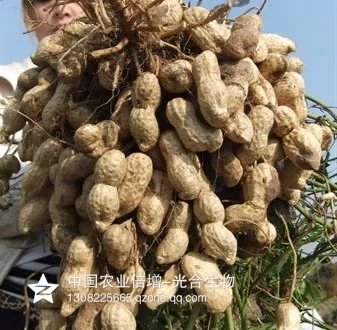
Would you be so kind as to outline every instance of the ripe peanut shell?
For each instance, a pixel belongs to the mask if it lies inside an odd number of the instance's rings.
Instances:
[[[60,313],[58,309],[45,309],[39,308],[39,329],[42,330],[46,330],[54,328],[61,330],[65,330],[66,328],[66,318],[60,315]]]
[[[74,238],[78,236],[78,226],[79,218],[73,207],[63,207],[56,205],[54,201],[52,196],[49,202],[49,210],[50,218],[52,222],[51,231],[51,239],[53,246],[61,256],[65,256],[70,245]]]
[[[199,169],[193,160],[193,154],[185,149],[181,143],[177,135],[172,129],[163,133],[162,134],[159,141],[159,147],[166,161],[168,177],[172,185],[179,194],[180,199],[192,200],[196,198],[200,192],[201,186],[199,175]]]
[[[50,83],[46,83],[48,84],[36,85],[31,89],[26,92],[23,97],[21,103],[21,112],[27,116],[32,120],[37,120],[41,118],[42,111],[47,104],[53,97],[54,88],[51,87]]]
[[[163,89],[169,92],[174,94],[181,93],[185,93],[190,90],[193,84],[192,66],[191,63],[186,60],[176,60],[176,61],[164,64],[160,69],[158,79],[159,77],[160,84]]]
[[[296,72],[300,74],[303,72],[304,68],[304,64],[302,60],[300,58],[296,57],[289,57],[287,58],[288,62],[288,66],[287,71],[290,72]]]
[[[170,209],[167,221],[169,228],[176,229],[182,229],[187,232],[191,223],[192,219],[192,210],[189,204],[185,202],[181,201],[177,201]]]
[[[134,236],[133,229],[130,220],[120,224],[114,224],[108,227],[104,233],[102,238],[102,242],[105,253],[108,263],[118,271],[120,272],[125,271],[128,269],[132,261],[132,256],[134,248]]]
[[[147,235],[154,235],[159,231],[161,227],[170,205],[173,195],[173,188],[170,183],[167,177],[166,173],[158,170],[154,170],[150,183],[144,194],[144,196],[138,207],[137,214],[137,222],[142,232]]]
[[[269,53],[263,62],[260,63],[258,67],[261,74],[261,75],[273,85],[280,79],[284,76],[283,75],[287,72],[288,65],[288,61],[287,58],[283,55],[276,53]]]
[[[161,100],[161,91],[158,79],[153,73],[145,72],[135,80],[132,86],[132,91],[131,95],[133,107],[136,108],[144,108],[142,109],[151,108],[154,112],[158,107]]]
[[[277,310],[277,315],[276,313],[278,330],[291,330],[300,329],[301,317],[300,311],[298,309],[293,303],[289,302],[282,302],[278,305]]]
[[[97,229],[98,231],[103,232],[107,229],[110,224],[116,219],[120,205],[117,190],[117,188],[112,186],[100,183],[94,185],[90,192],[88,196],[87,203],[87,211],[90,219]]]
[[[242,113],[244,110],[244,104],[247,96],[248,90],[248,86],[247,88],[247,92],[244,87],[238,84],[233,84],[229,85],[226,85],[228,94],[227,101],[227,106],[230,113],[232,114],[227,121],[226,125],[227,127],[227,124],[230,120],[232,116],[234,116],[237,112],[241,111]]]
[[[253,125],[251,119],[241,110],[236,112],[231,116],[229,118],[226,123],[225,127],[223,128],[223,132],[226,137],[233,142],[241,144],[250,143],[253,138]]]
[[[38,78],[41,71],[41,69],[39,68],[34,67],[29,69],[28,69],[21,73],[18,78],[17,83],[18,88],[19,88],[24,91],[27,91],[32,88],[36,85],[38,84]]]
[[[266,219],[266,220],[260,223],[259,222],[259,227],[255,228],[253,232],[254,238],[257,244],[261,247],[267,246],[271,244],[276,238],[277,236],[277,232],[275,226]]]
[[[248,13],[242,15],[235,19],[232,29],[232,31],[235,31],[241,29],[245,29],[247,28],[254,29],[260,32],[262,28],[262,21],[261,17],[257,14]]]
[[[273,138],[270,138],[268,142],[268,146],[267,147],[266,152],[263,157],[264,161],[265,162],[275,167],[279,161],[283,160],[286,156],[283,149],[281,140]]]
[[[296,72],[286,72],[280,80],[278,80],[274,86],[275,95],[280,105],[287,105],[288,102],[298,98],[304,94],[305,88],[305,84],[303,79],[301,75]]]
[[[303,127],[300,127],[295,129],[283,138],[283,148],[288,158],[299,168],[307,170],[318,170],[320,165],[321,151],[321,146],[319,142],[312,133],[308,129]]]
[[[262,34],[261,37],[264,41],[268,49],[269,54],[270,53],[278,53],[282,55],[287,55],[288,53],[296,51],[296,47],[293,41],[285,37],[275,34]]]
[[[1,134],[2,138],[4,137],[8,137],[13,134],[14,134],[19,131],[24,127],[27,119],[20,114],[20,109],[21,105],[20,101],[15,98],[13,98],[6,107],[3,113],[2,120]]]
[[[281,191],[279,198],[288,202],[290,206],[291,205],[295,205],[300,201],[301,197],[301,190],[297,189],[285,188]]]
[[[220,129],[216,129],[201,121],[197,116],[197,112],[192,103],[181,98],[175,98],[168,102],[166,109],[166,116],[169,121],[175,128],[179,137],[187,150],[194,152],[199,152],[206,151],[213,152],[218,149],[219,149],[223,142],[223,137]]]
[[[216,55],[210,51],[204,51],[193,60],[192,67],[193,75],[197,88],[199,108],[202,115],[208,124],[216,128],[220,128],[224,127],[230,114],[227,108],[227,95],[226,86],[221,79],[220,69]]]
[[[279,166],[279,174],[281,182],[282,189],[288,188],[295,189],[300,189],[302,190],[306,185],[307,180],[309,179],[313,172],[312,170],[304,170],[297,167],[293,164],[291,160],[287,159]]]
[[[179,229],[169,229],[167,233],[160,243],[156,251],[156,262],[159,264],[168,264],[173,263],[180,259],[186,253],[189,242],[189,238],[187,232],[182,229],[178,228]]]
[[[64,264],[65,267],[60,279],[59,286],[59,291],[62,302],[61,310],[60,312],[63,317],[68,317],[79,307],[85,303],[82,301],[69,300],[69,294],[89,294],[89,288],[86,284],[86,276],[92,273],[95,261],[96,252],[95,244],[93,240],[85,236],[77,236],[71,243],[68,249]],[[80,283],[75,286],[69,283],[69,277],[74,274],[76,274],[80,279]]]
[[[300,126],[300,124],[297,116],[295,112],[290,108],[286,106],[279,106],[273,109],[274,117],[274,125],[272,129],[272,133],[279,137],[283,137],[288,134],[294,129]]]
[[[176,285],[174,280],[178,277],[179,273],[179,269],[177,265],[173,264],[164,274],[160,287],[153,286],[147,286],[145,293],[144,292],[145,296],[164,296],[168,298],[174,296],[178,290],[178,286]],[[153,301],[149,300],[145,303],[148,308],[152,310],[156,310],[161,304],[165,303],[159,300],[153,299]]]
[[[254,133],[251,142],[243,145],[237,150],[236,155],[239,159],[243,167],[245,168],[253,163],[260,158],[263,157],[266,152],[268,144],[268,137],[274,123],[274,117],[273,112],[264,106],[255,106],[250,112],[248,116],[252,123]]]
[[[140,295],[144,289],[142,286],[137,286],[137,282],[136,284],[135,281],[140,278],[146,278],[146,273],[144,268],[140,265],[138,261],[136,261],[135,264],[131,265],[124,273],[125,282],[127,286],[126,287],[122,287],[121,289],[124,293],[128,293],[134,295]]]
[[[193,210],[196,217],[202,224],[213,222],[223,222],[225,218],[225,210],[220,200],[216,194],[212,191],[202,191],[199,195],[194,201],[193,206]]]
[[[117,143],[118,139],[118,135],[119,129],[118,125],[113,121],[111,120],[104,120],[100,122],[97,125],[101,131],[101,138],[103,142],[104,146],[106,150],[102,151],[101,155],[102,154],[107,150],[113,149]]]
[[[93,303],[87,302],[82,306],[80,308],[76,316],[76,318],[72,326],[73,330],[90,329],[101,329],[101,312],[104,307],[108,302],[97,302]],[[102,295],[103,297],[108,294],[111,295],[120,295],[120,290],[117,281],[113,280],[109,281],[109,285],[105,287],[105,282],[103,281],[98,283],[96,287],[90,289],[90,292],[94,297]]]
[[[211,155],[211,165],[217,176],[221,176],[223,178],[225,186],[229,187],[233,187],[237,185],[240,181],[243,175],[243,169],[239,160],[234,154],[232,150],[232,146],[227,140],[225,142],[219,151]]]
[[[79,194],[80,189],[80,185],[78,183],[74,182],[70,182],[64,181],[59,170],[58,170],[56,174],[54,185],[54,196],[56,204],[60,206],[68,207],[73,206]]]
[[[268,49],[266,44],[264,40],[263,40],[260,35],[259,41],[254,51],[250,56],[254,63],[258,64],[259,63],[263,62],[266,58],[268,54]]]
[[[87,199],[90,192],[95,183],[95,179],[93,174],[87,177],[87,178],[84,182],[82,188],[82,192],[80,196],[76,199],[75,203],[75,207],[76,211],[80,216],[82,219],[89,220],[89,218],[87,210]]]
[[[253,203],[254,205],[261,206],[261,208],[265,207],[274,199],[279,195],[281,187],[279,176],[277,171],[272,165],[265,163],[261,163],[256,166],[254,166],[247,171],[244,178],[243,183],[243,189],[244,199]]]
[[[272,109],[273,108],[277,105],[277,102],[274,90],[270,82],[266,80],[261,74],[258,80],[258,81],[250,85],[249,88],[248,96],[247,98],[249,103],[254,106],[258,106],[259,105],[268,107]]]
[[[145,108],[133,108],[130,114],[129,128],[131,133],[139,148],[142,152],[146,152],[151,149],[157,144],[159,137],[160,133],[159,129],[159,125],[153,109],[149,107]]]
[[[95,160],[82,153],[77,153],[77,154],[67,158],[60,164],[60,173],[63,179],[68,182],[72,182],[84,179],[94,172],[95,164]]]
[[[49,196],[43,196],[41,197],[37,197],[30,200],[22,205],[19,213],[18,220],[18,226],[20,233],[25,234],[31,233],[40,230],[43,225],[48,222],[49,218],[48,203],[49,205]]]
[[[118,187],[122,182],[125,176],[127,168],[127,162],[124,154],[118,150],[114,149],[108,151],[101,156],[98,160],[96,164],[94,172],[95,180],[95,184],[102,183],[115,187]]]
[[[103,148],[102,133],[101,128],[96,125],[90,124],[86,124],[81,126],[76,130],[74,137],[75,144],[78,149],[82,152],[87,153],[92,153],[95,149],[99,148]]]
[[[80,104],[69,108],[66,113],[66,117],[67,121],[73,129],[77,130],[80,126],[87,124],[94,124],[98,121],[94,114],[94,108],[90,106],[87,104]]]
[[[138,206],[142,199],[146,189],[151,179],[153,172],[153,167],[151,159],[147,155],[140,153],[132,153],[126,158],[127,164],[127,168],[126,173],[122,182],[118,188],[118,194],[120,203],[120,207],[118,213],[118,217],[122,216],[131,212]]]
[[[259,224],[259,223],[265,219],[266,213],[266,209],[260,206],[255,205],[251,202],[246,202],[243,204],[235,204],[230,206],[226,208],[226,220],[224,224],[228,229],[234,233],[248,231],[253,229],[255,223]]]
[[[215,20],[204,24],[190,29],[190,36],[193,41],[202,51],[209,50],[217,54],[222,54],[222,45],[227,41],[230,36],[230,31],[229,27],[224,24],[219,24]],[[189,25],[194,25],[202,22],[208,17],[209,13],[207,9],[200,7],[192,7],[184,10],[183,20]]]
[[[181,259],[181,268],[184,275],[189,279],[196,277],[201,279],[200,286],[195,288],[196,293],[200,295],[206,295],[207,301],[204,303],[210,313],[222,313],[227,309],[232,302],[233,296],[232,289],[229,287],[223,286],[219,284],[216,289],[208,286],[207,283],[207,279],[211,278],[220,282],[222,275],[215,261],[210,258],[195,252],[189,252]]]
[[[316,138],[319,142],[321,146],[322,150],[328,150],[332,143],[333,139],[333,134],[331,130],[328,126],[321,126],[317,124],[311,123],[309,124],[305,124],[304,126],[311,131]]]
[[[169,26],[176,25],[180,23],[183,17],[183,8],[181,4],[181,1],[177,0],[164,0],[159,4],[148,9],[148,14],[150,18],[151,22],[152,22],[156,25]]]
[[[216,259],[224,260],[228,265],[233,265],[235,261],[236,257],[237,247],[237,242],[235,237],[230,230],[225,227],[221,221],[217,222],[208,223],[202,226],[201,233],[201,241],[202,245],[205,250],[206,254]]]
[[[35,164],[42,167],[49,167],[55,163],[57,163],[60,154],[62,149],[63,148],[61,143],[56,139],[49,138],[40,145],[36,151],[34,155],[34,160],[33,158],[34,164]]]
[[[135,317],[125,304],[121,302],[112,302],[106,304],[103,309],[101,315],[101,320],[102,330],[115,330],[120,329],[136,330],[136,326],[137,328]]]
[[[244,87],[246,84],[250,85],[258,81],[260,74],[259,70],[255,63],[249,58],[244,58],[238,61],[227,61],[221,64],[220,68],[222,77],[227,87],[228,86],[234,84]]]
[[[66,113],[69,108],[69,102],[72,85],[63,83],[65,82],[59,81],[55,90],[55,91],[50,99],[47,103],[43,108],[41,118],[42,122],[42,126],[49,132],[53,132],[58,129],[61,129],[64,124],[66,117]]]
[[[51,185],[49,178],[49,167],[43,167],[33,164],[24,174],[22,184],[22,192],[23,198],[27,200],[32,198],[41,196],[48,195]]]
[[[308,109],[305,97],[304,95],[300,95],[300,96],[294,99],[288,100],[281,103],[279,102],[280,106],[281,104],[287,106],[293,110],[297,116],[300,123],[304,123],[307,117],[308,113]]]

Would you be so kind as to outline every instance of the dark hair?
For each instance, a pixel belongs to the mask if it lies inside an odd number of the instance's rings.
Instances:
[[[31,29],[32,28],[34,23],[33,12],[33,1],[29,0],[22,0],[22,12],[24,23],[27,29]]]

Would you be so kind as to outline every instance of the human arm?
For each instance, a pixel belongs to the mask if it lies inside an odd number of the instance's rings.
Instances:
[[[19,204],[20,198],[20,192],[15,189],[11,188],[11,192],[5,196],[0,197],[0,238],[7,238],[14,237],[20,235],[18,227],[18,216],[20,208]],[[6,97],[13,95],[14,90],[11,84],[7,79],[2,76],[0,71],[0,111],[1,115],[4,108],[6,104]],[[6,144],[0,144],[0,157],[2,157],[6,152],[8,148]],[[0,127],[2,121],[0,119]]]

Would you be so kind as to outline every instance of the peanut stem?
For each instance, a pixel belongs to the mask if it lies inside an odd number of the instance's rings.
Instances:
[[[313,172],[312,176],[320,180],[326,181],[326,182],[330,187],[331,189],[336,190],[337,190],[337,184],[334,183],[329,180],[325,180],[324,176],[318,173],[314,172]]]
[[[195,323],[198,317],[201,310],[201,308],[200,303],[195,303],[192,309],[192,311],[186,327],[185,330],[193,330],[195,325]]]
[[[298,204],[294,205],[294,207],[303,215],[307,218],[324,226],[328,228],[326,229],[332,230],[332,225],[311,214],[304,209],[303,207]]]
[[[309,95],[305,94],[305,98],[310,101],[314,103],[323,109],[336,121],[337,121],[337,116],[334,112],[333,110],[332,110],[327,106],[320,102],[320,101]]]
[[[227,330],[235,330],[234,322],[233,317],[232,310],[231,306],[229,306],[226,311],[225,314],[226,314]]]
[[[242,302],[238,288],[236,281],[235,282],[233,288],[233,293],[240,311],[241,327],[242,330],[248,330],[248,326],[246,317],[245,316],[245,307]]]

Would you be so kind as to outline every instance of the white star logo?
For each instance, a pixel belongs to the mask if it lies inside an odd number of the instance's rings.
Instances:
[[[33,303],[35,303],[39,301],[44,299],[50,302],[51,303],[53,303],[53,299],[52,294],[55,289],[60,285],[56,284],[52,284],[48,283],[44,274],[42,274],[38,283],[34,284],[29,284],[28,287],[35,293]]]

